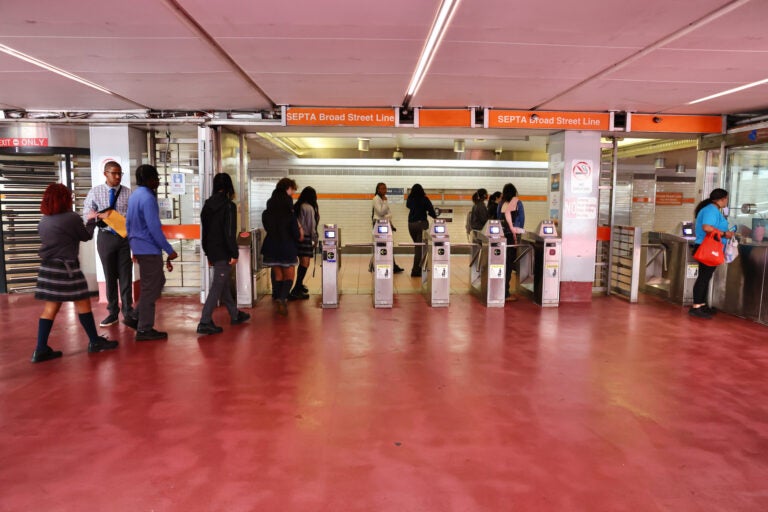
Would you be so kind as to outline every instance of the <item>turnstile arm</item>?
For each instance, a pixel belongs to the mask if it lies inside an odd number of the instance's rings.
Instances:
[[[641,244],[642,247],[651,248],[661,249],[658,253],[648,260],[646,264],[646,267],[650,266],[660,253],[662,257],[662,263],[663,271],[667,272],[668,268],[667,267],[666,246],[662,244],[652,244]]]

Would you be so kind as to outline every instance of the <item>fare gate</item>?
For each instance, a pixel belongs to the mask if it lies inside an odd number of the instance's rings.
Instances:
[[[470,265],[470,277],[473,291],[487,307],[504,307],[505,301],[505,278],[506,240],[503,234],[501,224],[499,220],[492,219],[487,222],[482,231],[476,232],[476,239],[481,247],[477,254],[476,261],[472,261]]]
[[[393,239],[391,226],[388,220],[377,220],[374,225],[372,233],[373,239],[373,283],[374,293],[373,295],[375,308],[391,308],[393,304]]]
[[[338,226],[334,224],[326,224],[323,229],[322,250],[322,308],[337,308],[339,303],[339,271],[341,264],[341,251],[340,230]]]
[[[427,247],[425,253],[425,262],[422,268],[422,289],[431,307],[448,307],[450,299],[450,263],[451,249],[450,238],[446,228],[445,219],[436,219],[430,229],[426,231],[423,239],[427,241]]]

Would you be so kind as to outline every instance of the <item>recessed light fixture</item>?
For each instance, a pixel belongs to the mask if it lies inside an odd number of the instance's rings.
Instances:
[[[0,44],[0,52],[4,53],[54,73],[112,96],[114,96],[144,108],[146,107],[107,89],[97,84],[79,76],[64,70],[31,56],[2,44]]]
[[[665,158],[661,157],[657,157],[654,162],[654,165],[655,169],[663,169],[665,166]]]
[[[435,54],[451,20],[457,9],[460,0],[442,0],[436,17],[433,23],[426,41],[407,89],[403,104],[405,107],[409,104],[411,99],[417,92],[431,64]]]
[[[768,78],[762,80],[751,83],[724,91],[689,102],[688,105],[691,105],[706,101],[723,96],[737,92],[754,87],[768,83]]]
[[[465,150],[465,140],[463,139],[458,139],[454,140],[454,152],[459,153],[463,153]]]

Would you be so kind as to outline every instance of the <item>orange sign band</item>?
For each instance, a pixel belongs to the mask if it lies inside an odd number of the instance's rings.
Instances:
[[[353,127],[395,127],[396,113],[395,108],[322,108],[300,107],[287,107],[286,112],[286,125],[291,126],[330,126]]]
[[[491,109],[488,113],[488,128],[504,128],[578,130],[609,131],[611,114],[607,113],[579,112],[554,112],[510,110],[495,110]]]
[[[467,109],[419,109],[419,127],[471,127],[472,123],[472,111]]]
[[[723,120],[721,116],[677,115],[653,114],[631,114],[629,130],[635,132],[653,132],[676,133],[722,133],[723,129]]]

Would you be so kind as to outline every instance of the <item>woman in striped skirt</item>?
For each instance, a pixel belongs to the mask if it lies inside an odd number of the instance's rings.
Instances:
[[[55,318],[63,302],[74,301],[79,319],[89,338],[88,352],[97,352],[116,348],[118,343],[98,335],[93,315],[91,311],[90,296],[86,280],[80,269],[78,255],[80,242],[92,239],[98,213],[94,212],[89,213],[87,224],[83,224],[80,216],[72,210],[72,192],[66,186],[57,183],[48,185],[44,193],[40,208],[43,217],[38,226],[41,243],[39,254],[42,260],[39,269],[35,298],[45,301],[44,309],[39,319],[37,345],[31,360],[35,363],[57,358],[62,356],[62,351],[53,350],[47,343]]]

